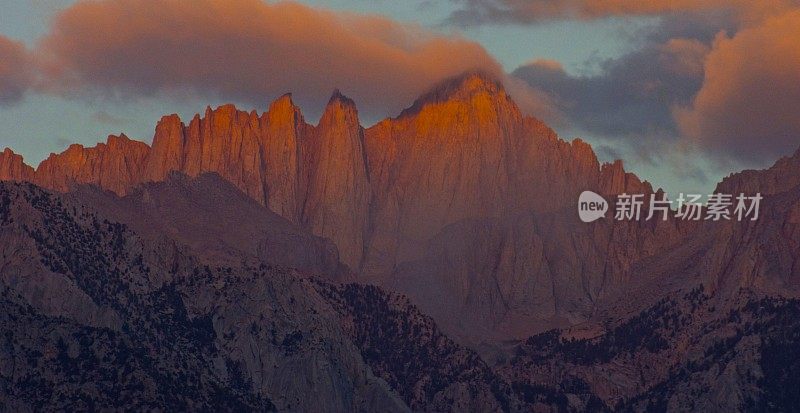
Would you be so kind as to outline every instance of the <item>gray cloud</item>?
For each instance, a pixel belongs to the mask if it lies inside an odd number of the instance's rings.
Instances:
[[[33,86],[35,66],[32,58],[29,53],[23,45],[10,39],[0,36],[0,105],[14,103],[21,100],[27,90]]]
[[[703,78],[703,63],[709,47],[700,40],[682,38],[668,40],[662,43],[649,43],[642,48],[618,58],[603,62],[599,74],[592,76],[574,76],[567,73],[557,63],[546,61],[537,61],[519,68],[512,75],[523,80],[533,88],[547,94],[565,117],[567,123],[591,133],[610,138],[624,138],[651,139],[678,136],[678,130],[672,114],[674,105],[686,105],[701,87]]]
[[[585,20],[605,18],[615,16],[659,16],[683,13],[709,13],[724,12],[734,16],[739,21],[750,21],[785,10],[798,4],[797,0],[682,0],[660,1],[625,0],[450,0],[460,6],[448,18],[449,23],[466,26],[484,24],[531,24],[553,20],[580,19]]]
[[[564,118],[563,123],[602,139],[617,150],[624,146],[642,162],[653,163],[664,162],[667,151],[699,151],[719,167],[733,168],[766,166],[780,156],[792,153],[800,144],[800,120],[796,109],[800,94],[800,7],[785,9],[750,20],[743,20],[727,11],[675,14],[664,17],[656,28],[638,34],[639,48],[620,57],[602,62],[598,74],[590,76],[573,76],[553,62],[537,61],[516,69],[513,75],[547,96]],[[693,171],[691,178],[703,178]]]

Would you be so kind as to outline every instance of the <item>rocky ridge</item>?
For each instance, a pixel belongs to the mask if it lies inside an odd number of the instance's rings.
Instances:
[[[397,118],[385,120],[365,130],[360,124],[355,103],[336,90],[317,126],[307,124],[288,94],[279,98],[262,114],[238,110],[231,104],[212,109],[184,124],[176,114],[163,117],[156,126],[152,146],[128,139],[125,135],[109,136],[107,141],[89,149],[77,144],[43,161],[34,171],[8,148],[0,156],[0,179],[28,181],[49,189],[66,191],[78,184],[94,184],[123,196],[140,183],[163,181],[172,170],[194,177],[206,172],[217,173],[255,200],[293,223],[299,223],[337,243],[348,266],[365,274],[379,274],[399,262],[419,256],[414,246],[450,224],[466,218],[502,215],[520,210],[551,210],[567,205],[578,192],[589,187],[605,194],[649,189],[649,185],[624,172],[620,163],[600,165],[589,146],[581,141],[565,142],[540,121],[523,115],[498,82],[478,72],[447,80],[422,97]]]
[[[402,296],[386,293],[375,287],[353,284],[339,285],[246,258],[236,266],[215,265],[213,258],[193,256],[194,248],[167,236],[158,244],[151,235],[140,236],[126,224],[110,220],[91,205],[26,184],[0,183],[0,303],[3,309],[0,322],[5,333],[0,341],[0,393],[3,407],[23,410],[117,408],[200,410],[367,411],[449,411],[480,410],[528,411],[536,404],[548,409],[556,408],[545,395],[561,393],[549,388],[542,398],[529,402],[523,400],[476,355],[441,334],[431,319],[423,315]]]
[[[363,129],[354,102],[335,91],[318,125],[309,125],[287,94],[279,98],[262,114],[241,111],[230,105],[212,109],[184,124],[177,115],[164,116],[157,124],[152,146],[120,136],[89,149],[75,144],[59,155],[53,154],[34,171],[9,150],[0,155],[1,179],[32,182],[62,192],[90,183],[123,196],[135,192],[138,184],[166,181],[173,171],[194,177],[213,172],[289,222],[333,242],[341,259],[358,277],[405,292],[448,329],[466,330],[475,326],[459,325],[462,314],[477,314],[476,320],[484,320],[479,329],[493,331],[493,336],[521,338],[554,323],[586,319],[596,299],[628,279],[630,263],[675,240],[675,228],[662,232],[607,229],[575,241],[591,249],[564,258],[555,251],[536,252],[546,237],[512,241],[513,233],[500,234],[502,247],[472,261],[480,273],[475,276],[434,263],[428,251],[452,249],[443,245],[444,240],[464,237],[475,242],[485,233],[465,226],[485,220],[484,224],[503,228],[503,222],[530,221],[531,214],[561,214],[572,227],[572,216],[562,211],[572,207],[579,193],[587,189],[609,196],[620,192],[651,193],[651,186],[624,170],[621,162],[601,165],[589,145],[578,139],[566,143],[539,120],[524,116],[499,82],[482,73],[470,73],[441,82],[400,115]],[[599,256],[629,236],[643,241],[611,256],[612,268]],[[530,264],[545,252],[555,268],[542,268],[538,277],[529,277]],[[418,289],[409,271],[418,279],[433,274],[430,285],[442,285],[429,300],[426,288]],[[439,295],[459,300],[443,312],[433,311]],[[580,257],[594,254],[593,265],[576,276]],[[464,274],[465,278],[436,279],[447,272]],[[570,275],[556,288],[545,287],[566,273]],[[564,234],[554,234],[564,246],[574,241]],[[536,288],[535,300],[526,299]],[[502,257],[502,266],[491,268]]]

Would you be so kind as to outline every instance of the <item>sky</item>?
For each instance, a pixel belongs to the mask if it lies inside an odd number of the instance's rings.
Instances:
[[[364,126],[397,114],[427,88],[445,78],[475,68],[497,75],[526,114],[544,119],[567,141],[579,136],[592,144],[601,160],[623,159],[627,168],[669,192],[709,193],[724,175],[746,168],[763,168],[800,147],[800,116],[795,109],[800,101],[800,6],[793,0],[661,0],[650,2],[631,0],[303,0],[296,2],[267,2],[259,0],[5,0],[0,25],[0,148],[10,147],[32,165],[75,142],[91,146],[111,134],[121,134],[150,143],[156,121],[164,114],[178,113],[184,120],[211,107],[230,102],[244,109],[266,110],[270,101],[290,91],[308,119],[315,122],[334,87],[356,100]]]

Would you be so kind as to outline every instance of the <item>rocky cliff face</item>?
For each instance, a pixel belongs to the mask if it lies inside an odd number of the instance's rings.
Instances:
[[[179,171],[194,177],[204,172],[214,172],[225,178],[254,199],[263,204],[266,200],[260,141],[260,120],[256,114],[240,111],[231,105],[226,105],[213,110],[208,107],[203,118],[195,116],[187,127],[183,125],[178,117],[174,115],[162,118],[158,125],[142,180],[161,181],[172,171]]]
[[[425,248],[425,242],[448,225],[465,219],[510,216],[522,212],[548,212],[572,205],[583,190],[592,189],[604,194],[639,191],[650,192],[650,188],[622,169],[621,163],[601,167],[590,146],[579,140],[569,143],[559,139],[553,131],[538,120],[524,116],[499,83],[480,73],[472,73],[446,81],[419,99],[397,118],[384,121],[367,130],[367,151],[374,194],[373,203],[372,236],[363,268],[366,274],[385,273],[399,263],[420,258]]]
[[[52,155],[41,163],[37,169],[33,179],[38,185],[60,191],[67,191],[76,184],[89,183],[122,194],[141,181],[143,166],[149,152],[149,147],[143,143],[131,140],[124,135],[116,136],[110,135],[105,144],[101,143],[89,149],[77,144],[73,144],[64,152],[58,155]]]
[[[367,228],[370,197],[370,189],[364,147],[364,133],[359,123],[357,111],[354,102],[335,91],[318,125],[304,142],[303,149],[306,193],[302,212],[303,220],[315,233],[333,240],[339,248],[344,261],[357,267],[362,258]]]
[[[794,360],[799,337],[795,334],[800,293],[800,219],[800,186],[790,184],[800,171],[795,156],[781,160],[769,169],[732,175],[717,187],[723,192],[760,192],[764,195],[758,221],[704,222],[681,234],[676,243],[661,247],[646,258],[632,261],[630,282],[617,291],[606,295],[594,306],[596,312],[582,323],[532,336],[513,350],[515,355],[502,370],[510,382],[545,383],[580,382],[608,405],[624,411],[790,410],[798,398],[795,389],[799,381]]]
[[[264,172],[268,197],[267,205],[269,209],[295,223],[300,223],[302,195],[305,181],[301,180],[301,172],[306,170],[301,168],[302,156],[301,145],[310,128],[305,122],[301,110],[291,101],[291,95],[285,95],[272,103],[268,111],[261,118],[262,157],[264,161]]]
[[[119,136],[90,149],[75,144],[61,154],[53,154],[33,172],[10,152],[0,155],[3,179],[30,181],[52,190],[67,191],[76,184],[90,183],[123,195],[142,182],[163,181],[172,170],[193,176],[214,171],[258,202],[292,222],[301,224],[336,243],[346,264],[366,276],[388,275],[397,263],[421,257],[423,243],[446,226],[467,218],[504,216],[521,211],[551,211],[572,202],[579,192],[590,187],[607,194],[646,187],[617,164],[601,167],[589,146],[578,140],[570,144],[557,138],[554,132],[539,121],[522,115],[500,83],[481,73],[470,73],[444,82],[420,98],[397,118],[387,119],[366,130],[361,127],[354,102],[336,91],[317,127],[308,125],[288,94],[275,101],[264,115],[241,111],[230,105],[207,109],[203,117],[197,115],[186,125],[174,114],[159,120],[151,146]]]
[[[427,311],[435,315],[445,329],[459,337],[471,330],[481,337],[521,338],[547,327],[582,322],[596,310],[596,304],[639,276],[634,270],[640,262],[681,241],[694,227],[672,220],[637,224],[598,222],[587,226],[577,221],[573,209],[579,193],[588,189],[610,197],[619,193],[652,193],[650,184],[625,171],[621,162],[601,165],[589,145],[579,139],[566,143],[540,121],[524,116],[499,82],[481,73],[470,73],[442,82],[399,115],[363,130],[354,102],[336,91],[317,126],[308,125],[289,95],[278,98],[262,116],[227,105],[194,117],[186,126],[176,115],[166,116],[157,125],[152,147],[119,136],[93,148],[74,146],[45,160],[34,172],[9,150],[0,155],[0,163],[5,179],[30,181],[62,192],[80,183],[91,183],[124,195],[141,183],[165,181],[173,170],[191,177],[213,171],[255,201],[314,234],[334,241],[341,260],[360,276],[408,294]],[[797,154],[763,173],[747,172],[725,179],[719,188],[746,192],[759,188],[772,194],[792,186]]]
[[[4,150],[0,155],[0,180],[17,181],[32,181],[34,174],[34,169],[24,163],[22,156],[15,154],[10,148],[5,148]]]

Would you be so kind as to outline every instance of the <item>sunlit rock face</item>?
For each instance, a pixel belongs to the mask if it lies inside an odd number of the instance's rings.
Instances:
[[[157,126],[152,148],[145,172],[145,179],[155,181],[163,180],[169,172],[175,170],[183,172],[190,176],[196,176],[204,172],[215,172],[232,183],[245,193],[263,204],[265,200],[265,190],[260,138],[261,133],[260,120],[255,112],[249,113],[237,110],[233,105],[226,105],[213,110],[208,107],[203,118],[197,115],[185,127],[175,115],[163,118]]]
[[[303,144],[303,168],[306,181],[306,192],[302,214],[304,221],[314,233],[330,238],[336,243],[345,262],[356,267],[362,258],[366,232],[370,198],[370,189],[364,149],[364,134],[358,120],[358,115],[354,102],[335,91],[317,127],[313,129]]]
[[[9,148],[5,148],[0,154],[0,180],[13,181],[29,181],[33,179],[34,172],[33,168],[25,164],[22,156],[15,153]]]
[[[94,184],[122,195],[141,181],[143,167],[149,152],[149,146],[139,141],[130,140],[126,135],[115,136],[111,134],[105,144],[101,143],[94,147],[86,148],[81,145],[73,144],[65,151],[58,155],[52,154],[39,165],[34,176],[34,182],[44,187],[60,191],[68,191],[75,183],[85,183]]]
[[[74,145],[61,154],[53,154],[34,172],[9,152],[1,157],[7,179],[29,180],[47,188],[65,192],[77,184],[90,183],[124,196],[141,183],[165,181],[174,170],[193,177],[213,171],[252,199],[291,222],[335,243],[340,259],[359,276],[403,291],[442,319],[459,326],[463,314],[474,314],[481,328],[525,334],[560,320],[576,321],[592,311],[593,302],[607,290],[626,280],[631,262],[674,240],[672,228],[656,236],[653,229],[599,227],[598,233],[584,234],[585,226],[572,227],[572,206],[580,193],[588,189],[607,196],[623,192],[651,193],[652,187],[624,170],[621,162],[601,165],[589,145],[578,139],[570,143],[558,138],[546,124],[523,114],[498,81],[483,73],[467,73],[436,85],[395,118],[386,119],[367,129],[361,127],[355,102],[336,91],[317,125],[309,125],[289,94],[277,98],[262,115],[226,105],[195,116],[187,125],[176,114],[163,117],[156,126],[152,146],[122,137],[110,137],[108,142],[89,149]],[[576,253],[567,256],[558,251],[577,244]],[[440,313],[426,304],[452,304]],[[472,263],[470,272],[452,265],[456,263]],[[536,216],[542,214],[563,214],[561,220]],[[524,233],[513,222],[529,223]],[[449,298],[437,303],[436,294]]]
[[[545,212],[557,210],[571,204],[584,189],[591,188],[605,194],[634,190],[650,191],[649,187],[622,169],[621,163],[601,167],[590,146],[579,140],[569,143],[559,139],[551,129],[536,119],[523,116],[517,106],[499,83],[481,73],[471,73],[445,82],[418,100],[397,118],[385,120],[367,130],[367,155],[373,192],[372,237],[363,267],[366,273],[380,273],[400,262],[420,257],[426,241],[446,226],[464,219],[484,217],[501,217],[529,211]]]

